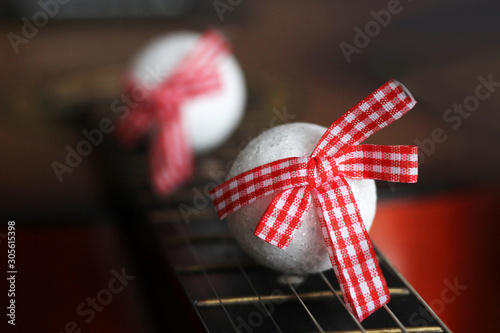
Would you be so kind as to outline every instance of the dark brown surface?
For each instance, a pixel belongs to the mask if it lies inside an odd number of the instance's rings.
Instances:
[[[420,168],[420,181],[413,189],[440,190],[437,195],[424,192],[421,197],[410,197],[406,203],[382,202],[374,232],[380,248],[408,277],[428,302],[440,298],[444,279],[463,278],[469,288],[440,314],[454,332],[471,332],[470,325],[480,319],[489,322],[499,310],[495,304],[497,273],[490,263],[498,263],[498,247],[493,236],[498,232],[497,185],[490,191],[474,190],[499,181],[499,121],[500,92],[495,92],[455,131],[443,119],[444,111],[473,94],[478,82],[477,77],[491,75],[500,82],[498,5],[493,1],[422,1],[402,2],[404,9],[348,65],[338,45],[343,41],[352,43],[356,26],[362,27],[371,20],[370,11],[387,8],[388,1],[285,1],[246,1],[227,14],[221,23],[209,2],[204,10],[186,18],[148,20],[52,21],[15,54],[5,37],[1,42],[0,123],[0,216],[5,220],[18,219],[32,222],[23,231],[28,241],[18,244],[26,265],[26,291],[19,299],[27,305],[30,328],[55,330],[74,315],[74,306],[105,283],[112,265],[128,256],[127,252],[114,249],[117,255],[106,264],[98,263],[109,248],[92,246],[100,236],[104,242],[117,236],[113,228],[85,225],[108,211],[103,202],[103,183],[93,154],[60,184],[50,166],[52,161],[65,159],[65,145],[74,145],[82,138],[77,127],[61,120],[73,117],[67,107],[83,101],[113,98],[118,91],[120,75],[132,55],[151,38],[167,31],[180,28],[199,29],[214,25],[223,28],[233,41],[234,50],[247,76],[250,91],[257,95],[261,89],[274,91],[273,97],[262,102],[264,113],[287,106],[288,113],[298,115],[293,121],[308,121],[327,126],[342,113],[389,78],[394,77],[408,86],[419,102],[416,108],[395,124],[375,135],[369,142],[385,144],[410,144],[429,138],[434,128],[443,128],[449,137],[444,143],[436,144],[434,153],[427,155]],[[92,332],[125,331],[124,321],[130,332],[149,325],[147,316],[142,316],[140,291],[127,290],[92,325]],[[22,29],[19,18],[0,21],[2,35]],[[445,189],[465,188],[464,194],[455,196]],[[79,226],[60,229],[53,224],[73,224],[77,219]],[[393,197],[412,190],[408,187],[398,187]],[[478,218],[475,212],[478,205],[484,217]],[[65,271],[74,272],[57,283]],[[471,253],[478,254],[482,260],[476,261]],[[26,316],[18,321],[28,323]],[[467,246],[455,246],[465,241]]]

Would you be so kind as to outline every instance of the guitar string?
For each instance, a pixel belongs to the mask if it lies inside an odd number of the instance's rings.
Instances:
[[[384,305],[384,309],[386,310],[389,315],[397,325],[401,329],[403,333],[409,333],[407,329],[405,327],[401,322],[389,308],[387,305]]]
[[[315,325],[321,333],[325,333],[325,332],[320,325],[316,319],[312,314],[309,309],[303,301],[300,296],[290,282],[290,280],[286,274],[285,276],[285,280],[286,280],[289,287],[295,295],[304,308]]]
[[[209,277],[207,272],[198,255],[185,229],[185,225],[182,223],[180,223],[181,227],[179,228],[181,233],[185,240],[188,246],[199,266],[205,279],[206,279],[210,287],[217,298],[225,314],[228,318],[232,326],[237,333],[239,332],[238,328],[229,314],[227,309],[219,295],[215,287]]]
[[[226,315],[229,319],[232,325],[235,330],[235,332],[239,333],[239,331],[231,317],[228,312],[217,292],[215,287],[209,278],[205,268],[198,256],[187,233],[184,229],[184,225],[182,225],[183,236],[187,241],[193,254],[194,255],[205,278],[209,282],[210,286],[220,303]],[[268,316],[278,331],[278,333],[283,333],[283,332],[262,300],[260,295],[257,291],[254,285],[251,281],[248,275],[244,269],[240,262],[232,252],[233,258],[237,264],[244,277],[259,300],[259,302],[263,307]]]
[[[272,315],[263,302],[260,295],[257,291],[254,285],[251,281],[248,275],[241,264],[239,260],[235,258],[238,266],[240,270],[249,284],[251,288],[257,297],[258,297],[259,301],[264,308],[268,316],[273,323],[279,333],[283,333],[283,332],[276,321],[275,320]]]
[[[404,278],[400,272],[396,270],[392,263],[384,258],[382,263],[395,274],[397,278],[401,281],[414,297],[416,297],[420,304],[420,306],[424,308],[434,319],[437,325],[441,326],[442,331],[448,333],[452,333],[449,329],[439,317],[435,313],[416,291],[408,281]]]
[[[351,312],[350,312],[345,304],[324,274],[325,273],[321,272],[319,273],[324,282],[326,283],[329,288],[333,293],[342,306],[350,316],[358,327],[362,333],[367,333],[367,332],[363,327],[362,325]]]

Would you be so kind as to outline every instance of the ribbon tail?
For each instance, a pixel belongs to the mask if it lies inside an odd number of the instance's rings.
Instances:
[[[335,176],[331,183],[325,183],[315,190],[313,195],[319,214],[325,240],[333,267],[341,288],[345,304],[357,319],[361,321],[378,309],[389,302],[390,296],[387,285],[380,268],[372,245],[351,190],[345,179],[340,176]]]
[[[395,182],[413,183],[417,181],[418,167],[418,147],[414,146],[403,146],[397,145],[387,146],[362,144],[364,145],[354,145],[343,148],[334,158],[340,172],[346,177],[354,179],[374,179]]]
[[[283,249],[287,247],[301,224],[304,216],[311,204],[310,189],[308,186],[304,186],[286,190],[275,196],[268,208],[259,222],[254,233],[255,235],[269,243]]]
[[[190,178],[193,170],[193,154],[191,146],[189,145],[185,136],[179,112],[172,112],[172,118],[160,125],[160,128],[154,141],[149,154],[152,182],[155,189],[158,194],[165,194],[172,191],[184,182]]]

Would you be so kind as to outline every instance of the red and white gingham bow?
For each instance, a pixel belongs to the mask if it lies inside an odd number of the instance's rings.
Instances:
[[[389,301],[390,296],[370,240],[351,190],[345,178],[360,179],[376,179],[397,182],[417,182],[417,146],[388,146],[359,144],[369,136],[402,116],[417,103],[399,82],[392,80],[383,85],[333,123],[320,140],[310,157],[291,157],[272,162],[247,171],[223,183],[211,192],[211,198],[221,219],[260,198],[278,192],[261,219],[254,234],[267,242],[284,249],[288,246],[311,204],[311,196],[319,213],[325,241],[333,268],[338,279],[347,307],[361,321]]]
[[[221,88],[220,76],[218,69],[217,59],[228,52],[229,47],[225,39],[217,31],[211,30],[204,33],[191,52],[187,55],[167,78],[156,88],[147,92],[147,97],[140,101],[136,101],[136,106],[131,108],[129,115],[118,124],[118,137],[125,146],[132,146],[153,127],[157,126],[158,130],[149,153],[149,159],[153,185],[160,195],[171,191],[191,176],[193,167],[193,150],[184,132],[182,122],[181,105],[188,100],[200,95],[216,91]],[[135,87],[133,82],[128,82],[126,89],[130,97],[132,91]]]

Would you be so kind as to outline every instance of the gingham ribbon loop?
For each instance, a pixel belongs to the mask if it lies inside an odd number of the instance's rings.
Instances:
[[[382,274],[372,245],[346,177],[356,179],[376,179],[403,182],[417,182],[417,147],[407,146],[384,146],[359,144],[367,137],[398,119],[413,107],[416,103],[412,96],[398,81],[390,80],[349,110],[330,126],[318,143],[310,157],[291,157],[269,163],[247,171],[230,179],[214,189],[210,194],[218,214],[221,219],[256,200],[272,194],[276,194],[255,229],[255,235],[274,245],[284,249],[289,245],[312,202],[318,210],[325,243],[347,307],[361,321],[388,302],[390,298],[386,282]]]
[[[131,146],[154,127],[158,127],[149,153],[150,170],[153,184],[156,191],[160,194],[168,193],[185,181],[191,176],[193,167],[193,152],[189,141],[184,132],[184,127],[182,121],[181,107],[185,102],[198,96],[214,92],[221,89],[221,82],[217,60],[228,52],[228,45],[224,38],[214,30],[204,33],[191,52],[179,63],[171,74],[153,90],[145,91],[145,97],[139,100],[132,100],[129,115],[119,123],[117,133],[120,140],[125,146]],[[133,91],[139,87],[132,80],[128,80],[125,88],[129,96],[133,96]]]

